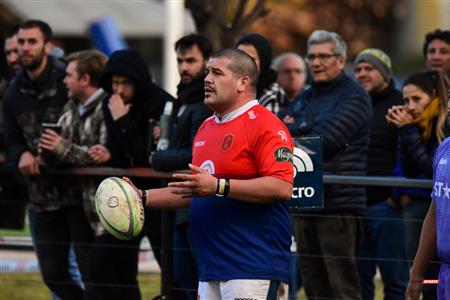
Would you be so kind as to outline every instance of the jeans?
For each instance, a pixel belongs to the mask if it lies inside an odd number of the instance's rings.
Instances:
[[[412,263],[416,254],[420,240],[420,236],[422,228],[423,221],[426,215],[431,202],[424,200],[419,200],[412,197],[410,202],[404,208],[405,230],[406,243],[408,259],[412,266]],[[424,273],[424,279],[437,279],[439,275],[440,264],[437,257],[435,257]],[[436,285],[424,285],[422,290],[423,300],[437,299],[437,289]]]
[[[402,209],[392,207],[385,201],[368,206],[366,210],[366,216],[363,221],[364,230],[364,234],[359,256],[358,265],[361,283],[362,297],[365,300],[373,300],[375,293],[374,278],[377,266],[379,267],[384,287],[384,299],[404,299],[404,295],[409,277],[409,264],[407,260],[404,239],[404,226]]]
[[[174,226],[172,235],[173,247],[173,268],[175,280],[184,291],[187,299],[192,300],[197,300],[198,276],[195,254],[191,244],[189,223],[185,223]]]
[[[84,285],[82,281],[81,275],[79,271],[77,262],[76,261],[76,256],[73,245],[72,243],[70,249],[68,259],[69,273],[71,277],[75,282],[78,285],[84,289]],[[28,209],[29,227],[32,239],[33,246],[35,246],[35,240],[36,236],[35,229],[35,212],[34,208],[30,206]],[[60,300],[60,299],[55,293],[51,292],[52,299],[55,300]]]
[[[77,263],[82,277],[85,281],[90,280],[87,276],[87,259],[91,242],[93,238],[93,232],[88,222],[83,209],[81,206],[70,206],[54,211],[50,211],[40,212],[35,214],[35,245],[41,271],[45,284],[59,297],[63,299],[81,299],[84,294],[83,288],[74,281],[69,272],[69,251],[72,243],[75,251]]]
[[[299,258],[297,253],[295,252],[291,252],[291,274],[289,286],[289,299],[292,300],[296,300],[298,291],[301,287],[302,282],[301,281],[300,271],[299,266]]]

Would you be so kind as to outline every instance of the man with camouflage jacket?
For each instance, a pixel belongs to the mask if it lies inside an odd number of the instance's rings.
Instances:
[[[75,52],[68,57],[68,64],[64,81],[68,90],[70,101],[66,104],[62,116],[58,119],[58,124],[61,128],[61,134],[48,129],[42,134],[38,144],[42,153],[54,158],[65,165],[76,166],[90,166],[102,164],[110,160],[111,156],[106,146],[106,128],[103,117],[102,102],[108,95],[99,87],[99,80],[107,61],[107,57],[103,54],[94,50]],[[88,218],[97,236],[89,253],[87,281],[85,278],[85,299],[95,299],[95,288],[89,271],[91,265],[96,263],[93,257],[97,237],[104,232],[94,212],[94,200],[96,187],[98,183],[95,178],[87,178],[75,178],[72,184],[63,188],[67,190],[75,190],[82,194],[84,207]]]

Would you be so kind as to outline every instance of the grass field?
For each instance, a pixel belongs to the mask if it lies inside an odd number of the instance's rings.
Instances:
[[[50,294],[48,290],[42,281],[40,274],[36,273],[2,273],[0,276],[0,299],[9,300],[44,300],[51,299]],[[140,274],[139,279],[142,299],[150,300],[151,299],[160,293],[160,274]]]
[[[50,294],[41,279],[40,274],[34,273],[4,273],[0,275],[0,299],[17,300],[27,300],[31,299],[36,300],[44,300],[51,299]],[[139,276],[139,280],[142,297],[143,300],[149,300],[159,294],[160,290],[160,274],[155,274],[141,273]],[[383,299],[382,286],[381,282],[377,281],[376,284],[377,289],[376,300],[380,300]],[[306,299],[306,298],[302,290],[298,295],[298,299]]]
[[[0,232],[0,236],[15,236],[17,237],[30,236],[30,233],[28,229],[28,225],[26,225],[24,229],[25,230],[7,230],[1,229]]]

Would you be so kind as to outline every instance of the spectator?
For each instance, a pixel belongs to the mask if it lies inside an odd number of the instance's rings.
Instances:
[[[287,100],[290,102],[304,89],[307,76],[307,69],[304,60],[298,54],[291,52],[287,52],[275,58],[272,63],[272,67],[277,73],[277,81],[286,93]],[[289,299],[296,299],[298,291],[301,287],[301,280],[296,242],[295,237],[293,237],[293,241],[291,246],[292,256],[292,267],[291,278],[289,288]],[[293,220],[293,225],[295,228],[295,217]]]
[[[152,82],[151,76],[144,60],[136,50],[119,50],[112,54],[106,66],[101,79],[101,87],[111,95],[103,101],[103,112],[108,134],[107,148],[111,151],[111,161],[113,166],[126,168],[131,167],[149,167],[148,158],[152,148],[149,138],[152,128],[149,121],[158,119],[162,112],[166,100],[172,100],[172,97]],[[125,296],[106,286],[102,289],[104,294],[109,296],[104,299],[139,299],[140,295],[137,283],[137,273],[138,255],[140,238],[133,239],[128,241],[121,241],[109,234],[105,234],[101,239],[109,250],[102,261],[102,265],[97,264],[96,277],[100,280],[102,276],[109,275],[104,281],[131,285],[134,289],[133,293],[129,293]],[[160,261],[161,231],[161,218],[159,210],[146,211],[146,221],[145,226],[152,228],[144,230],[150,231],[149,237],[156,259]],[[141,180],[142,184],[148,186],[148,180]],[[92,151],[97,151],[96,147],[92,147]],[[117,261],[117,257],[123,258]]]
[[[18,36],[17,36],[19,29],[19,25],[17,25],[12,27],[6,32],[5,37],[4,46],[4,50],[6,57],[6,61],[9,68],[13,76],[14,76],[21,67],[20,62],[18,51]]]
[[[374,299],[375,294],[374,279],[377,266],[380,270],[384,288],[384,298],[389,299],[403,299],[408,279],[409,268],[406,258],[404,243],[404,235],[403,214],[401,208],[394,201],[391,188],[373,187],[367,187],[367,204],[366,215],[363,221],[364,231],[358,266],[361,281],[362,299]],[[396,160],[398,131],[395,126],[391,126],[386,122],[385,115],[390,107],[402,104],[402,94],[395,87],[390,59],[382,50],[369,48],[359,53],[355,60],[355,79],[371,96],[373,111],[373,120],[368,153],[367,174],[371,176],[393,176]]]
[[[277,73],[272,69],[270,67],[272,59],[272,48],[269,42],[261,35],[257,33],[250,33],[240,38],[235,48],[239,49],[245,52],[254,59],[257,66],[259,74],[257,88],[257,98],[260,104],[276,114],[280,113],[288,104],[285,93],[281,86],[276,82],[277,78]]]
[[[450,292],[448,287],[449,279],[449,262],[450,264],[449,249],[450,242],[448,237],[449,225],[447,221],[449,214],[449,201],[450,169],[448,161],[450,157],[450,138],[446,138],[440,145],[437,150],[433,161],[434,177],[434,188],[431,194],[432,200],[423,224],[423,228],[418,249],[411,272],[411,276],[406,294],[406,300],[419,300],[425,274],[425,269],[432,259],[437,255],[442,263],[441,270],[438,278],[437,299],[442,300],[450,298]],[[447,84],[447,89],[450,88]],[[450,117],[448,121],[450,124]]]
[[[205,102],[215,113],[214,117],[208,118],[199,129],[194,140],[192,164],[188,165],[194,174],[177,174],[173,177],[183,181],[169,183],[169,188],[138,191],[147,205],[159,207],[177,207],[190,205],[191,234],[196,252],[199,275],[199,299],[287,299],[290,257],[289,248],[291,240],[289,216],[287,202],[291,198],[293,176],[292,157],[293,143],[285,127],[274,115],[258,104],[256,94],[257,68],[253,60],[244,52],[234,49],[225,49],[213,55],[206,66],[207,74],[205,81]]]
[[[277,81],[286,93],[287,100],[290,102],[304,89],[307,78],[307,70],[306,65],[302,57],[292,52],[288,52],[282,54],[274,59],[272,64],[272,68],[278,73]]]
[[[423,48],[423,54],[425,58],[427,67],[429,70],[442,72],[444,74],[450,79],[450,30],[443,30],[437,29],[436,31],[430,32],[426,34],[424,43]]]
[[[370,100],[366,92],[343,72],[346,59],[346,43],[337,33],[321,30],[313,32],[308,40],[306,60],[313,77],[311,88],[304,91],[292,102],[282,116],[292,136],[319,135],[323,137],[323,166],[325,174],[349,175],[365,175],[372,111]],[[349,299],[360,299],[361,295],[356,259],[360,243],[362,228],[361,215],[365,212],[366,195],[364,187],[330,185],[324,187],[324,208],[306,211],[298,218],[296,232],[302,280],[307,296],[312,299],[324,298]]]
[[[166,171],[172,171],[186,169],[192,160],[192,142],[199,127],[204,120],[213,113],[204,103],[204,89],[205,67],[213,48],[211,42],[201,35],[192,34],[183,37],[175,43],[175,50],[177,54],[178,68],[181,80],[178,86],[177,97],[175,101],[171,117],[170,142],[167,150],[156,151],[151,158],[151,164],[155,170]],[[197,300],[198,273],[196,267],[195,254],[192,248],[189,230],[189,210],[177,210],[175,214],[175,220],[172,238],[174,275],[177,282],[185,292],[188,299]]]
[[[44,281],[49,288],[59,297],[65,299],[81,299],[83,295],[83,290],[71,277],[68,270],[68,255],[71,241],[73,242],[79,268],[83,277],[87,279],[86,270],[87,255],[93,234],[81,205],[81,195],[67,191],[61,192],[60,187],[70,185],[69,178],[54,176],[40,170],[51,166],[52,161],[47,160],[38,151],[38,144],[41,123],[56,123],[67,100],[67,91],[63,82],[65,71],[65,65],[59,58],[48,56],[51,46],[51,28],[44,22],[37,20],[30,20],[21,25],[18,34],[19,52],[22,68],[18,73],[14,81],[7,90],[4,98],[5,142],[8,152],[9,158],[26,178],[28,186],[30,200],[33,204],[36,212],[35,228],[36,236],[35,245],[40,266]]]
[[[103,120],[102,101],[107,95],[99,86],[99,79],[108,58],[98,51],[89,50],[73,53],[68,58],[68,64],[64,81],[68,90],[68,96],[70,100],[66,105],[58,123],[61,127],[61,134],[48,129],[41,135],[39,146],[40,150],[67,166],[91,166],[105,163],[110,157],[108,150],[102,145],[106,144],[106,128]],[[74,189],[83,196],[83,205],[93,229],[97,235],[104,232],[98,224],[98,220],[91,206],[94,200],[97,183],[91,178],[82,178],[65,187],[67,190]],[[102,255],[95,256],[99,251],[97,245],[97,238],[90,250],[88,266],[96,263],[102,259]],[[95,288],[96,278],[89,278],[86,288],[86,299],[97,298],[92,296],[92,288]],[[100,154],[94,153],[92,158],[89,152],[89,148],[95,145],[103,150]]]
[[[2,100],[5,91],[11,80],[15,75],[20,68],[20,61],[18,53],[18,41],[17,34],[19,30],[19,25],[11,27],[5,34],[4,39],[4,51],[7,65],[10,76],[1,80],[0,85],[0,101]],[[4,164],[6,161],[6,156],[5,147],[3,143],[3,137],[0,141],[0,164]],[[3,116],[4,115],[0,114],[0,135],[3,136],[3,132],[4,128],[3,123]],[[0,108],[1,110],[3,106],[3,102],[0,102]]]
[[[25,186],[19,182],[23,181],[17,176],[13,176],[9,173],[1,173],[0,178],[0,228],[18,229],[22,229],[24,224],[25,208],[25,204],[27,201]],[[2,100],[4,92],[9,85],[16,71],[21,68],[18,55],[18,50],[17,33],[19,29],[19,24],[7,30],[4,36],[4,51],[6,60],[7,68],[1,72],[4,77],[0,78],[0,110],[2,110],[3,104]],[[7,156],[3,138],[4,136],[3,114],[0,114],[0,168],[7,168],[12,167],[7,162]]]
[[[432,162],[436,149],[445,136],[444,130],[447,113],[447,95],[448,87],[445,83],[444,75],[435,71],[424,73],[417,73],[407,78],[403,86],[403,96],[405,104],[401,106],[393,106],[388,112],[386,119],[399,128],[399,153],[401,169],[406,177],[432,179]],[[404,210],[406,247],[408,257],[411,261],[416,254],[419,243],[420,233],[422,229],[422,221],[425,217],[430,205],[430,190],[420,193],[416,191],[404,194],[399,198]],[[427,270],[425,275],[430,279],[435,279],[439,272],[439,264],[432,264]],[[430,287],[423,290],[424,299],[436,299],[436,287]]]

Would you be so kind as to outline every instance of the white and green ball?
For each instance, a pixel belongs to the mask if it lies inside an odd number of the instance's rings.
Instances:
[[[96,191],[95,200],[96,211],[101,222],[108,232],[119,239],[126,240],[132,239],[138,235],[142,229],[144,222],[144,208],[140,199],[133,187],[123,180],[117,177],[109,177],[101,182]]]

